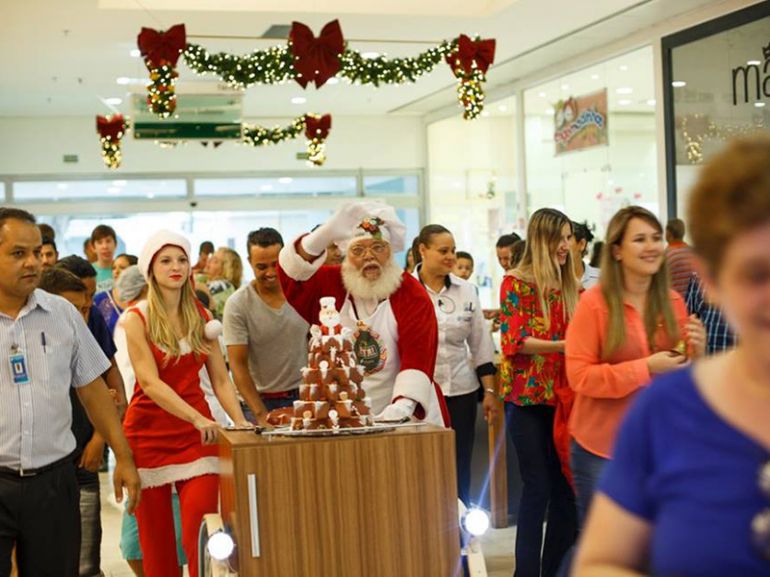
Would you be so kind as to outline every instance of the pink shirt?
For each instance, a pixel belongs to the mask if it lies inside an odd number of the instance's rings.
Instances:
[[[569,423],[570,434],[581,446],[590,452],[605,458],[611,457],[617,429],[636,395],[651,379],[645,359],[655,352],[674,348],[680,337],[668,337],[662,325],[655,336],[655,348],[651,351],[648,343],[642,315],[629,303],[624,304],[626,334],[624,343],[607,359],[603,359],[602,351],[609,324],[609,311],[600,286],[596,285],[582,294],[574,315],[567,330],[565,351],[567,379],[576,396]],[[670,291],[670,299],[681,336],[685,334],[684,326],[688,318],[684,301],[676,291]]]

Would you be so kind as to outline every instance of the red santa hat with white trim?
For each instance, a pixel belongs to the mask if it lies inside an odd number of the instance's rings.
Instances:
[[[179,248],[185,253],[190,263],[190,257],[191,249],[189,241],[183,236],[173,231],[163,229],[156,232],[147,239],[138,259],[138,265],[144,277],[149,282],[150,267],[155,256],[160,250],[166,246],[174,246]]]

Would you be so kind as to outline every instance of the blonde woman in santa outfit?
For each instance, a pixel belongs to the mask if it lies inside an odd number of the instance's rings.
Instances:
[[[180,499],[182,524],[182,544],[188,559],[190,576],[198,576],[198,531],[203,515],[218,510],[218,460],[216,443],[220,426],[213,420],[200,385],[199,373],[204,363],[210,375],[216,395],[237,426],[250,426],[243,415],[216,339],[222,326],[210,320],[209,314],[195,298],[191,279],[190,246],[186,238],[169,231],[159,231],[149,238],[139,258],[139,266],[148,281],[148,299],[131,308],[124,323],[130,357],[138,384],[126,415],[124,429],[135,458],[142,482],[144,506],[137,508],[136,515],[146,577],[166,577],[176,575],[178,570],[170,487],[175,486]]]

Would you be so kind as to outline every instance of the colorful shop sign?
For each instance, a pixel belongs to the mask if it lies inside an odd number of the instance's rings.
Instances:
[[[607,119],[607,89],[596,92],[560,101],[555,105],[554,120],[554,127],[555,155],[608,144]]]

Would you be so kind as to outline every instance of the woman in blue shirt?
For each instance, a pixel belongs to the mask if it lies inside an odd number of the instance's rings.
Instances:
[[[613,460],[608,466],[591,509],[573,575],[580,577],[630,577],[646,575],[688,577],[768,577],[770,571],[770,349],[770,136],[736,140],[706,166],[690,196],[689,229],[702,265],[702,279],[710,296],[716,299],[740,339],[735,349],[697,362],[694,366],[662,377],[638,397],[621,430]]]

